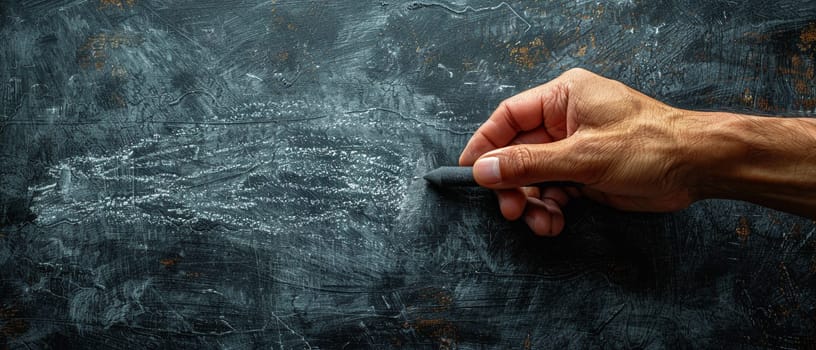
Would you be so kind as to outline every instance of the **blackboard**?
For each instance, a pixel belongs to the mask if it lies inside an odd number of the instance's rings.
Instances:
[[[816,224],[809,220],[740,202],[708,200],[671,214],[623,213],[582,200],[568,207],[566,232],[556,239],[537,238],[522,224],[503,221],[491,192],[479,189],[436,190],[425,185],[420,176],[436,166],[454,164],[467,139],[501,100],[553,78],[568,68],[582,67],[619,80],[677,107],[810,117],[816,107],[816,2],[795,0],[517,1],[452,1],[438,2],[275,0],[58,0],[0,2],[0,348],[271,348],[278,349],[433,348],[448,349],[507,348],[812,347],[816,342]]]

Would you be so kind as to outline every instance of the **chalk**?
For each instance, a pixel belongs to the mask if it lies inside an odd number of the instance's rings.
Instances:
[[[425,174],[423,178],[430,183],[439,187],[470,187],[479,186],[473,176],[472,167],[446,166],[442,166]],[[584,185],[580,183],[568,181],[552,181],[539,183],[529,185],[529,186],[546,187],[583,187]]]

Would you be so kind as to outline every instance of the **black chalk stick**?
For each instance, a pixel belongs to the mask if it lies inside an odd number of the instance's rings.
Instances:
[[[432,184],[441,187],[470,187],[479,186],[473,176],[472,167],[444,166],[431,171],[426,174],[423,178]],[[551,181],[528,185],[530,186],[545,187],[583,187],[583,184],[569,181]]]

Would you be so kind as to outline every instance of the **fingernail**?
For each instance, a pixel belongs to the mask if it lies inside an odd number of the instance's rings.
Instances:
[[[474,177],[482,184],[495,184],[501,182],[501,178],[499,162],[499,158],[493,157],[486,157],[488,158],[479,159],[473,166]]]

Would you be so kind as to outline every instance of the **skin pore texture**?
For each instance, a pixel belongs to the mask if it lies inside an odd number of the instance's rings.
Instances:
[[[652,212],[666,212],[680,210],[699,200],[717,198],[747,201],[816,219],[816,120],[803,118],[775,118],[716,112],[700,112],[675,108],[647,96],[621,83],[581,69],[571,69],[552,81],[521,93],[502,102],[490,117],[474,134],[460,156],[459,165],[474,167],[474,176],[479,185],[496,190],[502,214],[509,220],[523,219],[536,234],[546,236],[558,235],[564,228],[563,208],[572,197],[584,196],[621,210]],[[537,188],[524,185],[545,181],[573,181],[587,184],[582,188]]]

